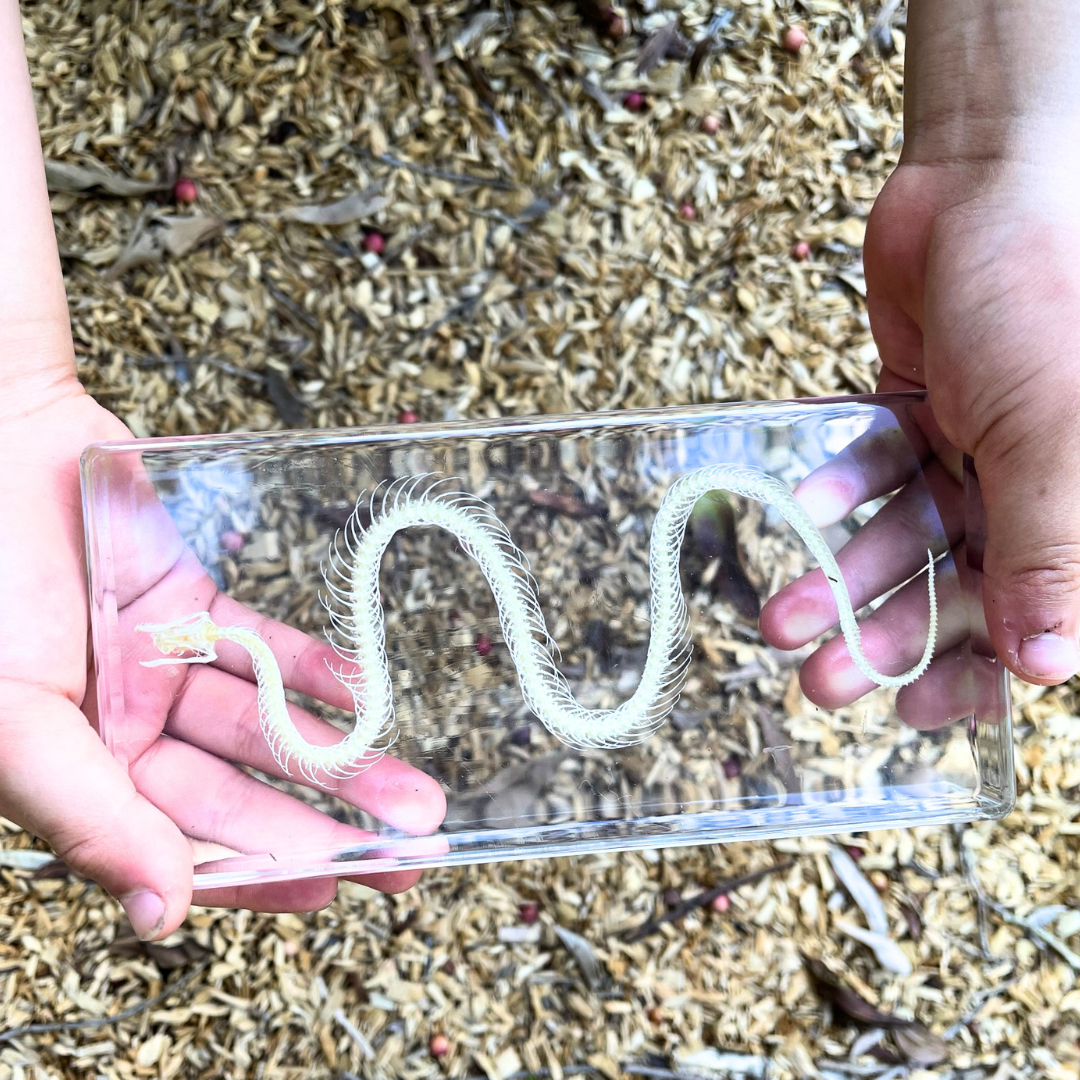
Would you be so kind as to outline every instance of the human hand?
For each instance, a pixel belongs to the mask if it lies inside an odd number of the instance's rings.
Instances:
[[[120,898],[140,936],[161,937],[178,927],[192,898],[193,837],[243,851],[264,851],[270,846],[356,846],[366,835],[245,774],[232,760],[277,773],[259,729],[250,670],[227,654],[215,668],[168,669],[177,677],[145,681],[138,700],[138,737],[126,747],[129,771],[110,754],[94,729],[94,690],[88,645],[88,617],[78,465],[80,452],[90,442],[130,438],[124,425],[85,394],[76,376],[68,319],[15,3],[0,6],[0,121],[10,151],[0,178],[0,206],[7,210],[0,238],[0,638],[0,814],[48,841],[61,858]],[[232,621],[252,623],[256,617],[222,596],[180,543],[151,491],[144,492],[137,518],[155,534],[132,533],[155,546],[133,554],[119,574],[121,620],[132,623],[131,647],[153,650],[148,638],[136,645],[133,623],[185,614],[193,600]],[[336,785],[335,794],[406,832],[423,834],[438,827],[446,804],[438,783],[399,762],[386,759],[362,775]],[[279,624],[257,623],[281,661],[290,685],[335,704],[347,704],[323,663],[331,649]],[[334,878],[199,892],[199,903],[273,910],[307,910],[323,906],[334,897]],[[410,871],[365,880],[386,891],[407,888],[418,876]],[[333,737],[322,723],[298,711],[293,718],[313,741]]]
[[[927,387],[931,412],[920,423],[927,478],[961,574],[969,561],[963,545],[962,452],[972,456],[985,508],[985,549],[970,585],[981,590],[988,642],[1011,671],[1032,682],[1053,685],[1080,669],[1080,444],[1072,432],[1080,411],[1080,361],[1074,339],[1080,316],[1080,209],[1074,197],[1080,115],[1080,65],[1052,33],[1065,9],[1057,0],[1022,3],[1011,0],[959,0],[951,5],[913,3],[908,28],[907,140],[901,162],[874,205],[864,250],[869,316],[883,364],[880,390]],[[913,553],[925,550],[926,525],[909,500],[838,557],[866,600],[903,581]],[[887,453],[820,471],[799,493],[821,520],[836,520],[863,500],[899,487]],[[810,575],[776,595],[762,612],[762,633],[774,644],[789,648],[804,644],[830,625],[819,586]],[[829,643],[803,667],[802,688],[820,705],[841,705],[863,692],[837,646]],[[891,627],[892,643],[905,648],[919,622],[915,591],[905,590],[872,618]],[[944,625],[944,646],[962,630]]]

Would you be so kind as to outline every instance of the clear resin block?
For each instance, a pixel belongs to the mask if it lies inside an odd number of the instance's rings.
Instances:
[[[139,789],[196,842],[197,888],[322,875],[349,876],[451,864],[973,820],[1004,815],[1014,800],[1007,674],[989,648],[981,614],[981,501],[970,463],[933,458],[920,393],[491,421],[146,440],[93,446],[84,453],[83,475],[100,734]]]

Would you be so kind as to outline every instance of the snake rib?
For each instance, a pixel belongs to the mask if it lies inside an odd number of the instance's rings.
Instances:
[[[679,572],[679,556],[690,510],[708,492],[725,491],[774,506],[798,534],[823,570],[837,604],[840,626],[853,662],[866,678],[881,687],[903,687],[920,677],[932,659],[938,629],[933,556],[928,550],[929,628],[923,655],[915,666],[901,675],[879,674],[865,657],[850,596],[834,556],[817,527],[784,484],[759,469],[744,465],[718,464],[687,472],[668,489],[656,514],[650,543],[651,631],[643,673],[634,695],[614,709],[587,709],[578,704],[555,661],[557,650],[547,631],[536,584],[526,558],[494,512],[483,500],[422,476],[399,480],[369,500],[370,525],[361,525],[362,499],[330,551],[330,571],[324,571],[335,649],[358,673],[334,672],[352,696],[356,719],[352,730],[334,745],[309,744],[290,718],[279,668],[270,647],[250,628],[217,626],[204,611],[173,623],[136,627],[152,635],[156,649],[167,655],[142,664],[204,663],[216,660],[215,641],[230,640],[250,653],[256,678],[261,729],[280,768],[288,775],[292,762],[304,778],[318,784],[320,774],[341,779],[364,770],[384,755],[394,724],[393,690],[386,650],[384,614],[379,593],[379,576],[384,552],[397,531],[419,526],[440,528],[453,535],[479,567],[492,592],[505,641],[527,706],[556,738],[574,748],[620,748],[646,740],[667,719],[682,689],[691,655],[689,623]],[[168,655],[191,651],[196,655],[177,658]]]

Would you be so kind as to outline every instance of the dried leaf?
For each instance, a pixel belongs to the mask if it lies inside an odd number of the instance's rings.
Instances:
[[[475,42],[481,39],[502,20],[502,15],[496,11],[482,11],[471,20],[454,38],[451,44],[444,46],[438,50],[434,58],[436,64],[443,63],[454,56],[464,57],[466,50]]]
[[[567,756],[567,751],[557,750],[538,758],[517,763],[504,769],[486,785],[464,796],[452,799],[449,803],[442,827],[444,831],[451,832],[479,828],[483,822],[488,827],[508,828],[530,824],[535,820],[538,800]]]
[[[65,861],[58,858],[54,858],[45,863],[35,870],[31,876],[33,880],[66,880],[72,878],[82,878],[79,874],[70,867]]]
[[[173,970],[201,960],[207,955],[208,951],[192,938],[185,937],[180,943],[173,945],[167,945],[151,942],[143,943],[144,950],[162,972]]]
[[[605,515],[605,509],[590,505],[569,495],[537,489],[528,493],[529,500],[533,505],[554,511],[560,514],[573,518],[581,518]]]
[[[873,933],[883,936],[888,936],[888,922],[880,894],[846,851],[838,845],[831,844],[828,855],[831,867],[853,900],[863,913],[869,928]]]
[[[307,405],[297,393],[286,375],[273,365],[267,365],[264,370],[267,394],[286,426],[290,428],[299,428],[307,426]]]
[[[45,171],[49,192],[77,193],[95,189],[117,196],[141,196],[169,187],[169,182],[135,180],[118,174],[100,165],[79,165],[65,162],[45,161]]]
[[[901,1019],[881,1011],[861,997],[857,992],[842,982],[819,960],[803,955],[803,959],[820,996],[849,1018],[864,1024],[894,1029],[910,1025],[912,1021]]]
[[[326,204],[297,206],[284,211],[283,215],[286,219],[306,224],[330,226],[345,225],[375,215],[387,205],[388,200],[379,194],[385,186],[385,181],[379,181],[362,190],[352,193],[334,202]]]
[[[425,82],[430,86],[437,81],[437,74],[427,39],[414,20],[410,18],[405,18],[405,26],[409,47]]]
[[[305,34],[296,38],[292,38],[274,31],[268,31],[263,34],[263,40],[279,53],[288,55],[297,56],[303,52],[303,48],[310,34]]]
[[[714,596],[732,603],[743,618],[755,623],[760,614],[760,597],[748,577],[736,531],[736,517],[733,505],[723,493],[713,492],[698,500],[689,517],[689,528],[695,554],[705,561],[718,560],[716,571],[707,583]]]
[[[932,1067],[945,1061],[948,1057],[948,1047],[944,1040],[921,1024],[914,1021],[893,1031],[893,1038],[898,1048],[911,1064],[922,1067]]]
[[[600,990],[605,984],[604,972],[593,948],[586,939],[575,933],[555,924],[553,928],[563,945],[570,952],[582,973],[589,988],[594,991]]]
[[[622,107],[593,80],[582,76],[578,81],[585,93],[606,113],[618,110]]]
[[[642,48],[635,70],[637,75],[646,75],[666,59],[685,59],[691,49],[688,42],[680,31],[677,17],[654,32]]]
[[[688,66],[689,74],[691,81],[697,81],[703,67],[715,44],[711,38],[706,37],[697,42],[692,52]]]
[[[102,276],[107,280],[114,280],[136,266],[156,263],[167,257],[181,257],[224,228],[223,219],[207,215],[181,216],[163,215],[140,218],[127,246],[114,263]]]
[[[695,1051],[676,1051],[674,1056],[679,1072],[697,1076],[706,1076],[763,1078],[768,1075],[769,1058],[759,1055],[729,1052],[723,1052],[713,1047],[706,1047]]]
[[[905,977],[912,973],[912,963],[896,942],[887,936],[848,923],[841,923],[836,926],[841,932],[866,945],[873,951],[880,965],[891,973]]]
[[[0,867],[5,867],[24,870],[36,870],[53,861],[55,857],[52,853],[28,849],[18,849],[12,850],[0,849]]]

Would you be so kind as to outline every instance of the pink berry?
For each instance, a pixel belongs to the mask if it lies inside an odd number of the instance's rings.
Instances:
[[[486,657],[490,655],[493,648],[493,644],[490,638],[483,634],[477,636],[475,643],[475,649],[478,655],[482,657]]]
[[[781,38],[781,42],[784,49],[790,53],[797,54],[806,43],[808,39],[806,31],[802,28],[798,26],[790,26],[784,30]]]
[[[188,204],[194,202],[198,196],[198,190],[195,181],[189,178],[181,178],[176,181],[173,191],[175,200],[179,203]]]
[[[684,203],[679,208],[679,216],[684,220],[689,222],[694,220],[696,216],[696,208],[690,203]]]
[[[711,136],[716,134],[719,130],[720,126],[720,121],[718,117],[710,114],[705,116],[701,122],[701,128],[704,133]]]
[[[722,767],[725,777],[730,780],[734,780],[741,775],[741,759],[735,754],[731,754],[724,761]]]
[[[365,251],[378,255],[382,254],[385,249],[386,243],[385,238],[381,232],[373,231],[366,234],[363,241],[363,246]]]
[[[727,894],[721,894],[713,899],[710,906],[714,912],[722,914],[727,912],[730,908],[730,900]]]
[[[864,851],[860,848],[854,845],[846,845],[845,850],[852,859],[857,862],[863,857]]]
[[[233,553],[240,551],[243,547],[245,542],[242,534],[234,530],[229,530],[222,533],[220,537],[220,543],[222,548],[226,551]]]
[[[412,408],[404,408],[398,415],[397,419],[400,424],[412,424],[418,422],[418,415]]]
[[[624,104],[627,110],[634,112],[641,112],[645,110],[647,103],[645,95],[639,91],[632,91],[627,93],[624,99]]]
[[[534,924],[539,919],[539,905],[533,901],[524,901],[519,906],[519,915],[522,922],[528,925]]]
[[[450,1044],[448,1038],[443,1034],[434,1034],[429,1041],[429,1051],[432,1056],[436,1058],[441,1058],[447,1055],[450,1050]]]
[[[811,256],[811,246],[806,240],[799,240],[792,245],[791,250],[791,257],[797,261],[805,261]]]

